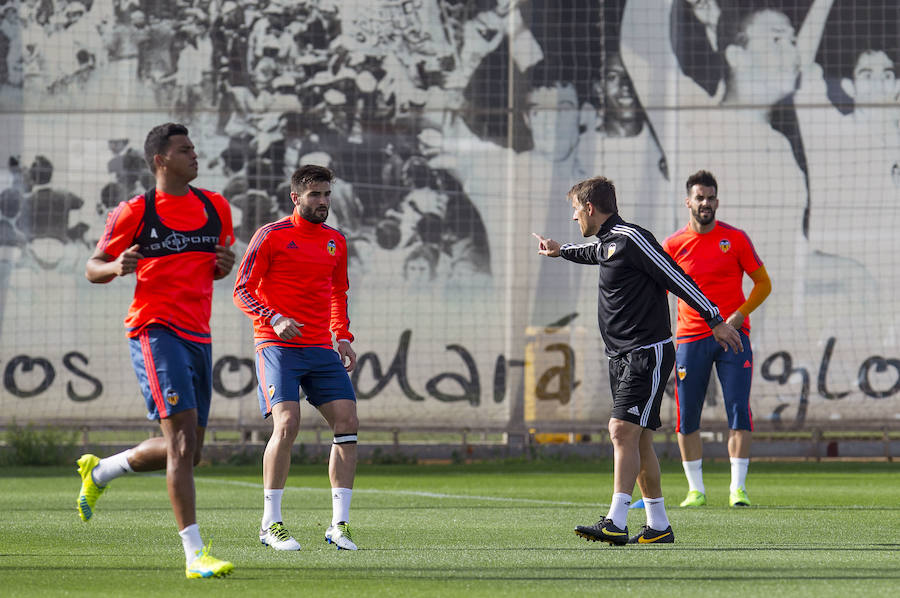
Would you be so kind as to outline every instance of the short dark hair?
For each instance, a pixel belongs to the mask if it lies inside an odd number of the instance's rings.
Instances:
[[[291,178],[291,192],[300,194],[313,183],[324,182],[330,183],[334,181],[334,174],[329,168],[316,165],[305,165],[296,169]]]
[[[583,205],[590,203],[600,212],[606,214],[618,214],[615,187],[613,182],[605,177],[601,176],[597,176],[577,183],[569,190],[567,197],[574,197]]]
[[[144,157],[151,171],[155,174],[156,170],[154,161],[154,157],[164,153],[168,149],[170,137],[181,135],[187,136],[189,133],[187,127],[181,124],[169,122],[157,126],[150,130],[145,141],[144,148]]]
[[[689,196],[691,192],[691,188],[695,185],[700,185],[714,188],[717,196],[718,190],[717,180],[711,172],[704,170],[699,170],[689,176],[686,182],[686,191]]]

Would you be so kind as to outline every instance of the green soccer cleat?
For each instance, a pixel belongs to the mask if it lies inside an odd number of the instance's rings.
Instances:
[[[732,507],[748,507],[752,505],[747,494],[743,487],[730,491],[729,504]]]
[[[185,572],[188,579],[203,578],[219,578],[224,577],[232,573],[234,568],[233,563],[223,560],[217,559],[209,555],[210,544],[208,544],[201,549],[197,551],[195,559],[187,566]]]
[[[259,532],[259,538],[262,545],[268,546],[280,551],[294,551],[302,549],[300,545],[291,535],[282,522],[273,522],[268,528]]]
[[[646,524],[639,534],[629,539],[628,544],[669,543],[674,543],[674,534],[670,525],[663,531],[652,529]]]
[[[575,534],[590,541],[602,541],[614,546],[623,546],[629,541],[627,525],[623,530],[614,525],[612,520],[604,517],[595,524],[590,526],[578,526],[574,529]]]
[[[82,521],[86,522],[93,516],[93,510],[98,499],[107,487],[98,487],[93,480],[92,475],[93,470],[100,462],[100,458],[92,454],[84,454],[77,460],[78,472],[82,479],[82,483],[77,503],[77,510]]]
[[[334,544],[338,550],[349,550],[354,551],[358,549],[351,536],[350,525],[346,522],[339,522],[338,524],[328,527],[325,533],[325,539],[328,544]]]
[[[681,507],[697,507],[707,505],[707,500],[705,494],[695,490],[690,490],[684,500],[680,504]]]

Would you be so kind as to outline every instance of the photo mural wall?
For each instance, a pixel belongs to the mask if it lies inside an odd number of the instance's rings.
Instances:
[[[565,194],[576,181],[602,174],[616,183],[621,215],[664,238],[688,224],[684,180],[697,169],[711,170],[719,180],[719,219],[748,232],[773,281],[773,294],[751,317],[754,352],[753,412],[756,420],[796,429],[812,422],[885,422],[900,419],[900,349],[898,345],[900,141],[898,91],[898,7],[888,0],[803,0],[780,2],[713,0],[265,0],[4,0],[0,7],[0,416],[5,421],[135,419],[144,415],[122,325],[135,279],[91,286],[82,273],[111,209],[154,184],[142,154],[144,137],[151,126],[172,120],[186,124],[200,157],[199,187],[222,192],[232,204],[239,257],[257,228],[290,213],[289,175],[301,163],[329,165],[337,176],[328,224],[343,231],[350,243],[350,312],[359,364],[353,375],[363,422],[431,426],[514,426],[543,421],[605,422],[610,406],[606,359],[596,324],[597,270],[538,256],[531,232],[563,241],[582,240]],[[234,274],[215,284],[212,324],[214,373],[213,421],[258,421],[250,324],[230,300]],[[663,403],[663,420],[672,422],[674,399]],[[703,412],[709,421],[725,418],[720,407]]]

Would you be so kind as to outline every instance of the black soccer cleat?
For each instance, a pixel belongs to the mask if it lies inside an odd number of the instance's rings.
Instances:
[[[653,529],[645,524],[639,534],[629,539],[628,543],[635,544],[666,543],[674,543],[674,534],[670,525],[663,531]]]
[[[575,534],[590,541],[602,541],[614,546],[624,546],[628,541],[628,537],[627,524],[625,529],[621,529],[614,525],[612,520],[604,517],[595,524],[590,526],[576,526],[575,530]]]

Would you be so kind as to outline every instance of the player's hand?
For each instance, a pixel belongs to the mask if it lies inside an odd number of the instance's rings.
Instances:
[[[123,276],[135,272],[138,264],[138,261],[144,257],[139,251],[141,246],[134,244],[119,255],[113,263],[116,276]]]
[[[357,359],[356,353],[351,346],[350,342],[343,341],[339,341],[337,351],[347,372],[352,372],[355,367]]]
[[[736,311],[728,317],[725,321],[737,330],[740,330],[746,318],[746,316],[741,311]]]
[[[215,245],[216,257],[216,261],[214,278],[218,280],[228,275],[233,267],[235,260],[235,253],[228,247],[220,245]]]
[[[558,257],[560,254],[560,249],[561,245],[557,242],[551,239],[543,237],[535,233],[532,233],[534,237],[538,239],[539,242],[538,253],[549,257]]]
[[[278,337],[283,340],[289,340],[303,335],[301,329],[304,325],[286,316],[281,316],[273,325],[273,329]]]
[[[712,329],[713,335],[720,346],[726,351],[730,348],[736,353],[743,352],[743,344],[739,332],[730,324],[726,322],[721,322]]]

